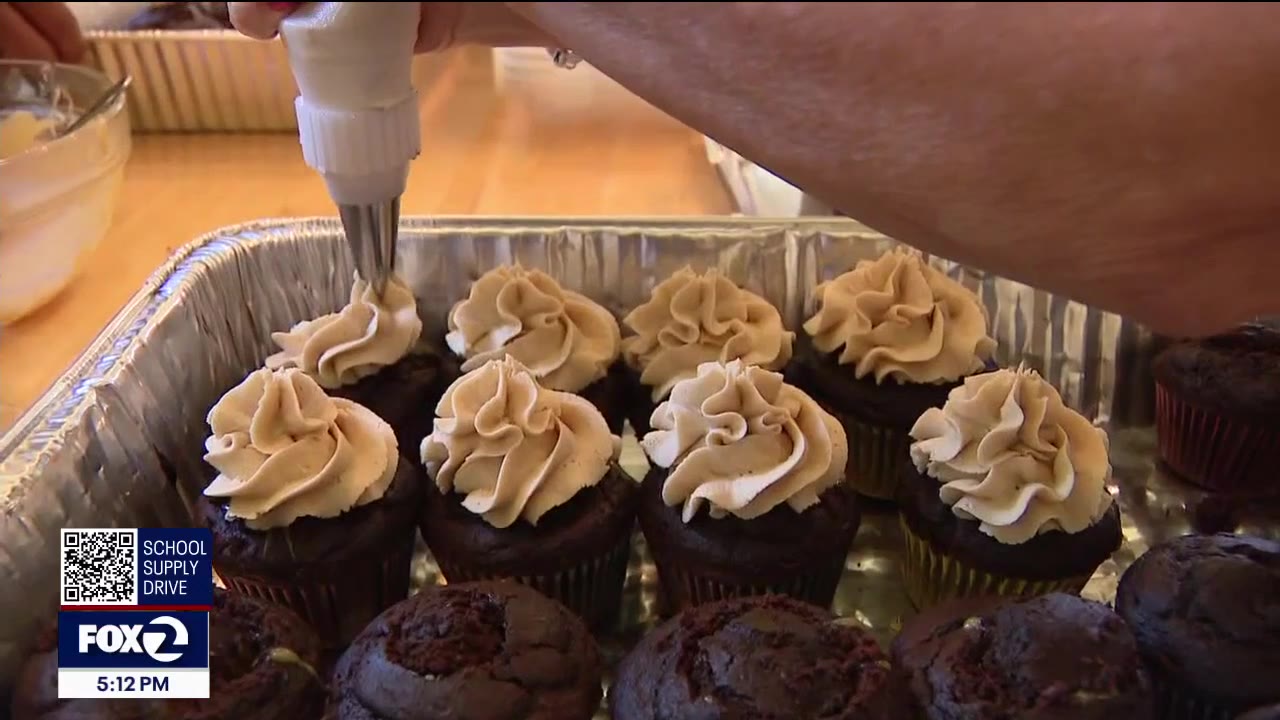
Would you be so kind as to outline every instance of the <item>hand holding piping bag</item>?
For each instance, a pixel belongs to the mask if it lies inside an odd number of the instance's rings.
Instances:
[[[436,52],[463,45],[479,45],[489,47],[552,47],[555,43],[549,36],[512,11],[506,3],[423,2],[414,51],[418,53]],[[281,21],[306,3],[290,2],[230,2],[229,7],[232,23],[242,34],[259,39],[271,39],[278,34]]]
[[[492,27],[492,12],[481,5],[454,3],[386,3],[323,2],[317,3],[232,3],[229,8],[233,24],[253,37],[283,36],[300,95],[296,102],[300,138],[305,162],[322,175],[339,212],[356,269],[380,297],[394,270],[401,201],[412,160],[421,152],[418,97],[412,82],[413,54],[453,45],[465,27]]]

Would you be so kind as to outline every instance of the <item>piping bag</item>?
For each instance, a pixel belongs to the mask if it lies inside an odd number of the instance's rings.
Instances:
[[[400,213],[400,200],[406,186],[410,163],[421,151],[418,98],[412,82],[412,67],[420,17],[420,2],[317,2],[305,4],[281,22],[280,32],[300,94],[295,100],[300,142],[306,164],[321,175],[337,208],[358,274],[381,296],[394,268]]]

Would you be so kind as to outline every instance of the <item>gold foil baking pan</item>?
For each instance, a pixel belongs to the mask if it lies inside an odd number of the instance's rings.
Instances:
[[[187,525],[187,502],[200,491],[206,410],[272,351],[270,333],[343,306],[354,274],[337,221],[332,219],[268,220],[217,230],[185,246],[151,278],[49,392],[0,441],[0,686],[8,688],[41,623],[52,619],[58,606],[58,540],[61,527]],[[439,336],[448,309],[481,273],[497,265],[516,262],[545,271],[621,315],[646,300],[653,286],[686,264],[716,268],[774,303],[794,331],[809,311],[813,286],[887,250],[892,241],[851,221],[831,218],[702,220],[406,218],[398,247],[398,267],[419,301],[426,337]],[[1150,544],[1196,527],[1276,535],[1279,524],[1216,504],[1171,478],[1154,464],[1153,391],[1147,365],[1156,343],[1150,333],[1126,319],[971,268],[932,257],[931,262],[976,292],[989,310],[1001,364],[1026,362],[1059,387],[1066,402],[1110,430],[1116,489],[1124,514],[1125,545],[1093,576],[1084,594],[1110,600],[1118,573]],[[867,512],[838,593],[835,610],[862,623],[887,643],[909,609],[899,572],[904,545],[895,514],[873,508]],[[614,658],[652,621],[655,575],[641,541],[631,563],[625,612],[627,632],[605,643]],[[637,478],[645,471],[644,457],[628,432],[623,464]],[[418,586],[439,581],[432,559],[422,551],[414,563]]]

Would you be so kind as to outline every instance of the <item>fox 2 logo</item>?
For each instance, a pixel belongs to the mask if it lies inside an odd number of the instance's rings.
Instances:
[[[123,669],[209,669],[209,625],[208,612],[88,611],[71,611],[59,613],[58,634],[59,668]]]

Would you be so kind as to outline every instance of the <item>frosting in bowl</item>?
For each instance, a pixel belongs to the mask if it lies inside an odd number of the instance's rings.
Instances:
[[[699,366],[706,362],[729,362],[736,359],[771,370],[781,370],[791,358],[794,333],[785,329],[780,313],[762,297],[740,288],[713,268],[701,274],[686,266],[657,286],[650,300],[627,315],[623,320],[636,334],[623,340],[623,356],[629,366],[640,371],[642,383],[651,388],[652,399],[656,402],[667,396],[675,383],[695,376]]]
[[[295,368],[273,371],[265,368],[256,371],[224,395],[208,414],[207,421],[213,433],[206,441],[205,461],[218,470],[218,475],[204,491],[205,496],[229,499],[227,517],[242,519],[249,528],[261,530],[287,526],[300,517],[331,518],[381,498],[394,479],[399,459],[396,437],[388,424],[369,410],[349,400],[329,397],[309,375]]]
[[[588,401],[574,394],[543,388],[529,369],[510,355],[486,363],[456,380],[440,399],[433,431],[421,444],[421,459],[441,493],[454,492],[465,495],[462,505],[498,529],[508,527],[521,518],[535,527],[544,514],[568,501],[580,491],[601,481],[620,452],[620,438],[612,434],[602,414]]]
[[[744,519],[756,518],[785,503],[798,513],[817,503],[822,493],[843,479],[848,455],[847,440],[842,425],[802,391],[785,383],[781,374],[735,360],[728,363],[703,363],[694,377],[675,384],[668,400],[659,405],[652,416],[653,431],[644,436],[642,445],[652,463],[670,471],[662,487],[662,498],[669,507],[682,503],[682,519],[689,523],[705,504],[713,519],[731,515]]]
[[[11,158],[50,140],[57,131],[61,122],[57,115],[41,116],[25,110],[19,110],[0,114],[0,160]]]
[[[413,294],[399,277],[392,277],[386,285],[383,296],[379,298],[368,284],[357,276],[352,287],[349,303],[338,312],[298,323],[287,332],[272,333],[272,338],[282,350],[268,357],[265,364],[269,369],[298,368],[310,375],[324,388],[333,389],[354,383],[403,358],[420,338],[422,326]]]
[[[887,378],[900,382],[922,384],[952,382],[983,369],[994,354],[997,343],[987,334],[988,317],[984,306],[972,292],[927,263],[917,251],[899,247],[873,260],[860,261],[854,269],[816,287],[819,309],[803,326],[818,351],[829,354],[839,350],[838,363],[853,366],[856,378],[871,376],[880,384]]]
[[[472,286],[468,297],[455,305],[449,314],[446,341],[451,350],[465,359],[461,371],[469,372],[505,355],[513,356],[532,372],[543,387],[575,393],[603,377],[620,352],[620,330],[616,320],[609,311],[581,294],[562,288],[552,277],[538,270],[529,270],[518,265],[498,267],[482,275]]]
[[[928,409],[912,427],[910,456],[919,471],[941,482],[940,497],[958,518],[979,521],[981,531],[1005,544],[1020,544],[1052,529],[1076,534],[1101,520],[1113,501],[1106,484],[1111,471],[1106,433],[1065,405],[1056,389],[1033,370],[1022,367],[974,375],[952,391],[944,407]]]

